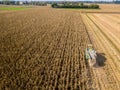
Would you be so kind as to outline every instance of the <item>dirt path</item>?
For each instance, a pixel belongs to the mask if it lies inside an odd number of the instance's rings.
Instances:
[[[94,45],[98,53],[100,59],[97,60],[105,60],[102,62],[104,62],[102,66],[96,67],[97,66],[92,67],[94,79],[94,84],[92,85],[96,85],[94,87],[96,86],[96,90],[119,90],[120,88],[120,82],[119,75],[120,77],[119,69],[116,64],[118,63],[118,58],[114,53],[116,52],[117,53],[114,48],[114,47],[109,41],[106,37],[101,31],[99,26],[96,24],[95,23],[90,17],[85,14],[82,14],[82,15],[84,22],[86,25],[90,35]],[[99,64],[99,61],[98,62]]]

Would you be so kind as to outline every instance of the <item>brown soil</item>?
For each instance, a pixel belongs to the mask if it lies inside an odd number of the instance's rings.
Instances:
[[[90,69],[87,63],[84,58],[84,51],[89,41],[88,36],[86,32],[85,27],[83,23],[80,15],[79,12],[65,11],[52,9],[47,7],[45,8],[46,7],[42,8],[35,8],[31,10],[20,11],[6,12],[0,14],[0,73],[0,90],[8,89],[9,90],[56,90],[66,89],[77,90],[90,90],[88,89],[93,88],[95,87],[91,87],[91,85],[90,80],[92,83],[92,79]]]

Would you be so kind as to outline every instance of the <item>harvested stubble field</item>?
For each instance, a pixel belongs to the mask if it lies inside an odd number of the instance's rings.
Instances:
[[[38,7],[36,8],[19,11],[6,11],[0,12],[0,90],[59,90],[116,90],[120,90],[120,72],[119,67],[120,69],[119,63],[120,65],[119,58],[120,53],[119,46],[119,27],[119,21],[120,14],[110,14],[112,15],[105,14],[87,13],[82,13],[78,10],[64,10],[54,9],[47,7]],[[98,52],[97,64],[101,64],[98,66],[90,67],[84,57],[84,51],[87,46],[91,41]],[[98,61],[103,60],[102,64]]]
[[[120,4],[99,4],[100,8],[101,9],[83,9],[82,11],[82,9],[78,11],[89,13],[109,13],[107,14],[111,13],[115,14],[116,13],[120,14]]]
[[[91,88],[92,83],[90,71],[91,71],[84,58],[84,50],[86,46],[89,41],[87,33],[79,12],[65,11],[61,11],[53,9],[47,7],[45,8],[34,8],[33,10],[8,12],[1,13],[0,16],[0,90],[8,89],[9,90],[38,90],[68,89],[72,89],[87,90]]]
[[[94,68],[93,69],[93,73],[94,73],[93,77],[95,78],[95,81],[92,81],[96,84],[92,84],[100,88],[100,90],[119,90],[120,88],[120,55],[120,34],[119,36],[120,30],[120,14],[112,13],[114,14],[98,13],[100,14],[92,13],[93,14],[88,13],[86,14],[82,14],[82,18],[84,19],[84,22],[87,27],[87,29],[91,37],[92,43],[93,41],[94,46],[97,50],[97,51],[100,55],[97,57],[99,57],[97,62],[99,62],[99,60],[104,60],[104,67]],[[100,56],[101,54],[103,56]],[[97,84],[96,82],[97,79]],[[103,57],[104,55],[104,59]]]

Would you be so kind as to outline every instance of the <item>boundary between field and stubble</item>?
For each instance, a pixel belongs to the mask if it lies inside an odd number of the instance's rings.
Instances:
[[[88,42],[89,40],[88,44],[93,44],[93,47],[95,47],[93,43],[92,38],[91,38],[86,26],[81,15],[81,13],[79,14],[83,24],[85,32],[86,32],[88,37]],[[91,82],[93,77],[92,76],[93,72],[91,67],[88,65],[89,66],[88,69],[88,74],[91,74],[89,75],[90,77],[89,83],[91,87],[91,89],[92,87],[93,89],[92,84]],[[88,62],[88,61],[87,60],[87,62]]]

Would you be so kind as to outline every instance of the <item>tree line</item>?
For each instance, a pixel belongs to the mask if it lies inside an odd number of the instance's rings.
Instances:
[[[60,4],[54,3],[50,6],[54,8],[80,8],[93,9],[99,9],[99,5],[95,4],[86,5],[83,3],[66,3]]]

